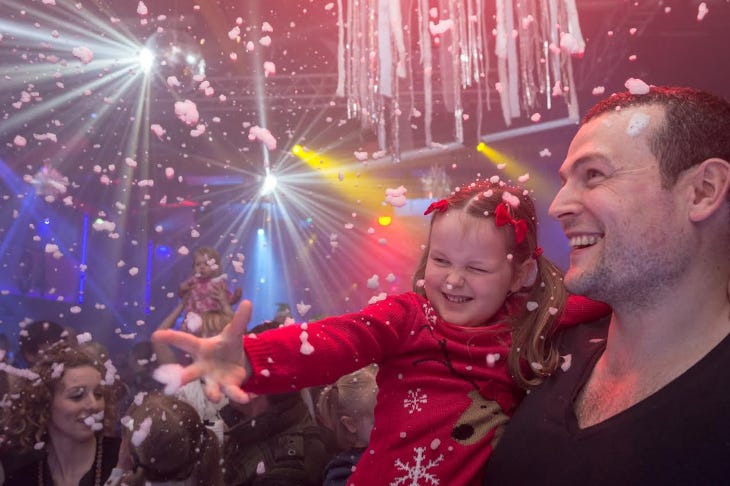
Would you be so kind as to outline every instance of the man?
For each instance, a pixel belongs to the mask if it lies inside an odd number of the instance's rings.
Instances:
[[[648,94],[621,93],[602,101],[588,113],[570,147],[560,172],[564,183],[550,207],[551,215],[559,220],[572,247],[565,283],[569,291],[611,304],[614,313],[601,321],[573,327],[559,337],[563,368],[528,394],[511,421],[487,468],[486,485],[520,484],[718,484],[730,482],[730,303],[728,284],[730,273],[730,104],[709,94],[686,88],[652,88]]]

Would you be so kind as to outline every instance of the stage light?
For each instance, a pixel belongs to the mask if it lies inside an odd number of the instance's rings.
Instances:
[[[292,147],[292,154],[297,155],[298,155],[303,152],[303,148],[301,145],[297,144]]]
[[[259,228],[257,231],[257,233],[259,236],[263,236],[264,234],[264,230],[263,228]]]
[[[276,177],[272,173],[268,173],[265,178],[260,193],[263,196],[265,196],[272,193],[276,187],[277,183]]]
[[[392,217],[390,216],[379,216],[378,219],[378,223],[382,226],[389,226],[392,222]]]
[[[486,145],[484,142],[480,142],[477,146],[476,149],[478,152],[482,152],[486,149]]]
[[[152,69],[155,60],[155,56],[153,52],[145,47],[140,50],[138,57],[139,64],[143,71],[143,72],[148,73]]]

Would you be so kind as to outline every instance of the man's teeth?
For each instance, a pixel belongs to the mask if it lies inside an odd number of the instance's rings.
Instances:
[[[584,235],[580,236],[575,236],[570,238],[569,243],[571,247],[584,247],[593,245],[599,241],[603,237],[592,235]]]
[[[446,300],[456,303],[462,303],[466,302],[471,299],[466,297],[456,296],[445,294]]]

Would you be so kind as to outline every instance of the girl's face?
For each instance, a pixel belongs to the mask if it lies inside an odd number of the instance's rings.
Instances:
[[[57,385],[52,399],[50,419],[48,426],[49,432],[65,436],[80,441],[89,440],[95,433],[91,426],[96,422],[100,422],[100,414],[105,408],[105,399],[102,391],[101,376],[100,372],[94,368],[89,366],[66,369]],[[96,419],[88,418],[96,414]]]
[[[195,274],[201,277],[206,278],[215,276],[218,274],[219,266],[216,261],[212,256],[202,253],[197,253],[194,258],[194,270]]]
[[[460,211],[451,211],[437,216],[431,228],[430,247],[425,272],[425,291],[429,300],[442,319],[456,325],[473,327],[485,324],[502,306],[509,292],[515,292],[523,286],[527,273],[523,271],[515,272],[515,266],[508,257],[506,229],[496,227],[492,218],[472,216]]]

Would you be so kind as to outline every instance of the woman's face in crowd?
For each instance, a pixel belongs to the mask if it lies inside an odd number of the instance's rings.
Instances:
[[[81,441],[88,439],[94,435],[93,424],[101,421],[101,416],[105,406],[105,401],[102,389],[101,376],[100,372],[94,368],[89,366],[66,369],[57,385],[52,399],[50,420],[48,428],[50,432]]]

